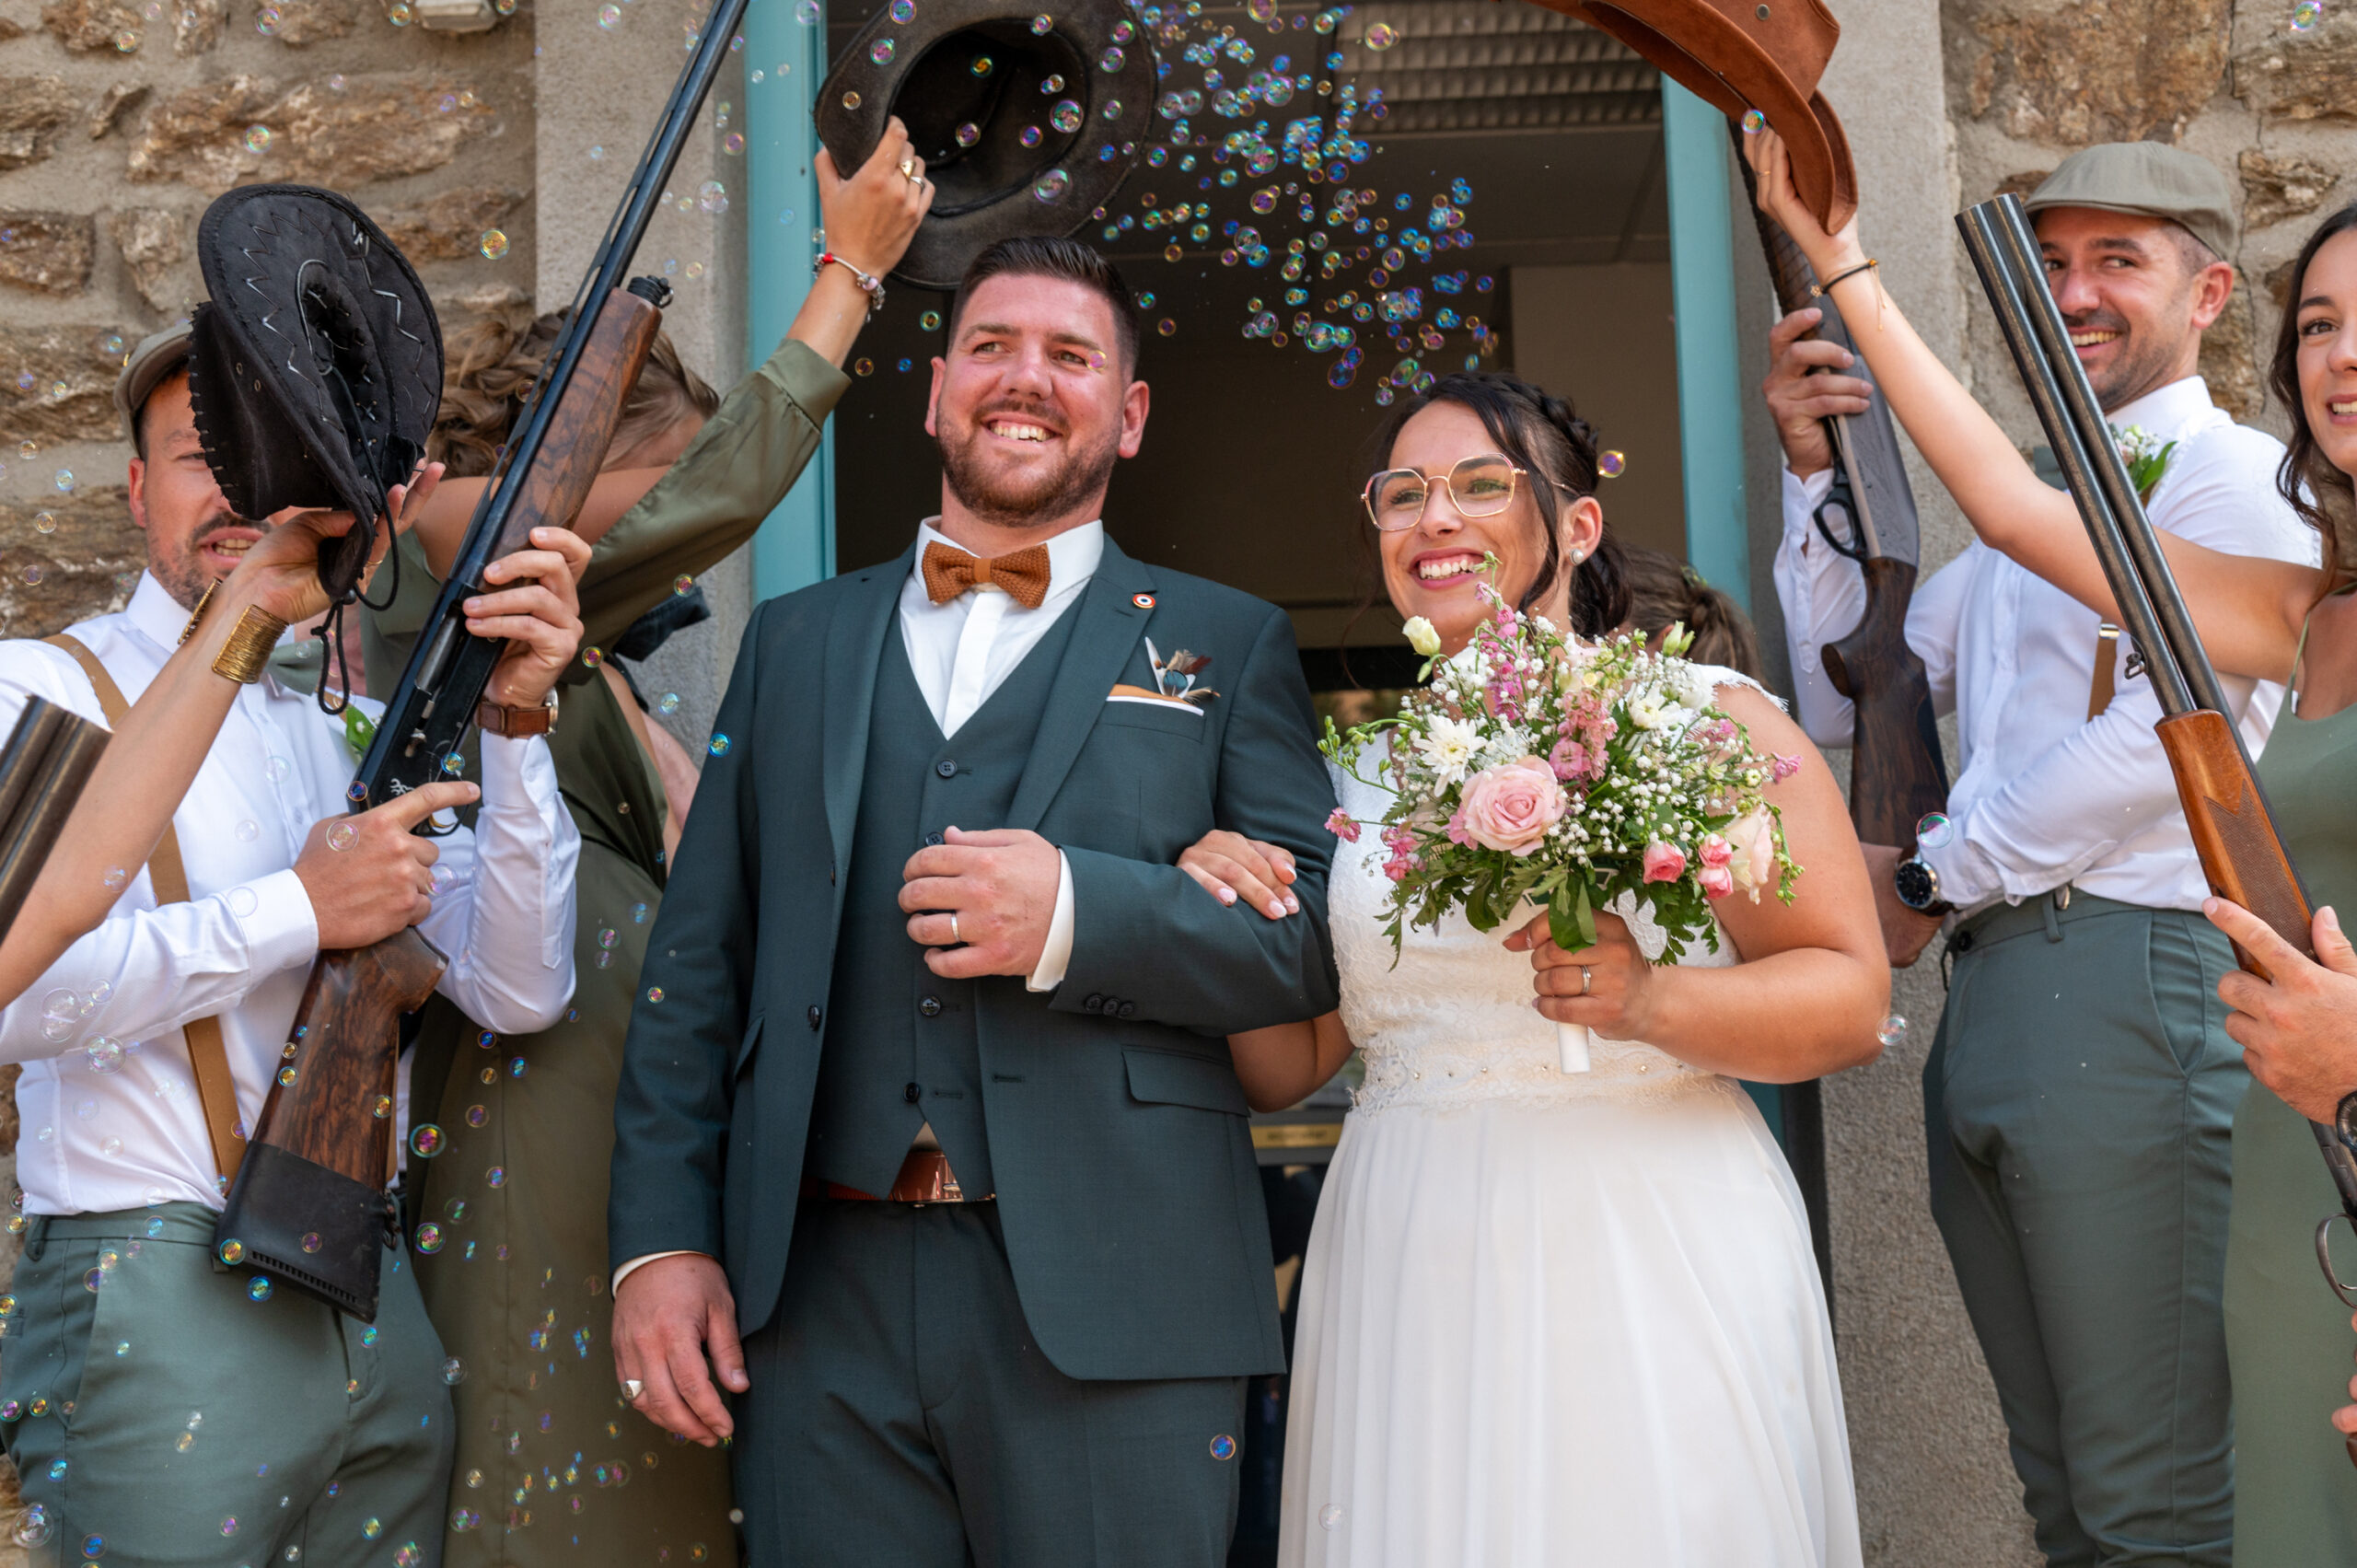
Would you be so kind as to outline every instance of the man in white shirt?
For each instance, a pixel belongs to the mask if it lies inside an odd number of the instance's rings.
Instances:
[[[2228,1562],[2232,1545],[2232,1422],[2220,1303],[2228,1214],[2231,1118],[2248,1079],[2214,993],[2232,950],[2199,912],[2207,890],[2154,727],[2161,711],[2115,630],[2058,589],[1978,541],[1921,585],[1905,622],[1939,709],[1957,714],[1963,758],[1943,819],[1927,819],[1916,857],[1867,845],[1893,962],[1910,965],[1951,913],[1952,990],[1924,1076],[1933,1207],[1999,1391],[2039,1545],[2053,1563]],[[2216,409],[2196,367],[2201,339],[2231,295],[2234,211],[2223,179],[2199,157],[2155,144],[2100,145],[2069,158],[2029,199],[2053,291],[2108,422],[2173,447],[2146,502],[2155,526],[2225,552],[2313,562],[2315,541],[2274,489],[2282,444]],[[1850,745],[1852,712],[1824,675],[1818,647],[1851,632],[1865,601],[1860,569],[1828,545],[1813,520],[1830,482],[1824,415],[1864,412],[1868,389],[1836,345],[1796,339],[1817,318],[1805,310],[1779,324],[1767,393],[1786,452],[1783,540],[1774,565],[1803,723],[1819,745]],[[2262,748],[2283,694],[2281,685],[2230,679],[2223,681],[2247,746]]]
[[[1247,1026],[1315,1016],[1336,994],[1323,932],[1328,786],[1288,620],[1275,606],[1124,555],[1100,520],[1115,461],[1138,450],[1148,412],[1132,297],[1109,263],[1077,241],[1018,238],[983,251],[958,295],[926,422],[943,465],[943,508],[900,559],[765,602],[748,629],[644,970],[621,1075],[610,1206],[616,1365],[625,1399],[672,1432],[708,1444],[728,1438],[752,1562],[825,1565],[1218,1568],[1235,1519],[1244,1378],[1283,1368],[1264,1213],[1241,1092],[1223,1037]],[[1300,920],[1275,921],[1217,902],[1176,869],[1178,853],[1214,823],[1279,842],[1301,858]]]
[[[1,1312],[0,1426],[30,1509],[17,1539],[67,1544],[69,1557],[141,1562],[429,1562],[438,1555],[451,1440],[444,1354],[399,1249],[386,1262],[377,1320],[368,1326],[215,1253],[214,1230],[233,1167],[277,1074],[313,958],[323,948],[366,947],[412,924],[450,960],[440,989],[492,1028],[522,1034],[553,1022],[570,997],[575,829],[560,801],[545,739],[484,735],[482,782],[437,782],[369,813],[342,815],[357,759],[343,721],[263,672],[257,646],[229,714],[179,809],[155,860],[108,873],[121,901],[0,1017],[0,1060],[17,1063],[25,1255]],[[147,564],[125,610],[76,624],[59,643],[0,643],[0,726],[35,694],[94,719],[145,690],[206,592],[270,527],[236,517],[215,482],[194,428],[182,328],[140,345],[116,390],[139,454],[130,465],[130,507],[147,537]],[[559,530],[541,531],[534,548],[495,564],[469,620],[477,634],[514,639],[485,699],[517,714],[539,708],[580,634],[570,563],[587,549]],[[480,799],[475,824],[434,840],[410,832],[420,820]]]

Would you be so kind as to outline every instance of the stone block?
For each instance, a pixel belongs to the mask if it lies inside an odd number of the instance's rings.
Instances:
[[[134,53],[144,40],[145,27],[137,10],[119,0],[52,0],[41,8],[41,23],[69,50],[80,52],[106,51]]]
[[[53,295],[69,296],[84,292],[89,285],[95,250],[96,221],[90,215],[48,211],[0,210],[0,284]]]
[[[2254,6],[2239,27],[2233,61],[2233,90],[2265,120],[2357,122],[2357,19],[2343,7],[2328,6],[2322,18],[2307,34],[2293,34],[2282,22],[2289,8]]]
[[[145,100],[151,90],[148,83],[125,81],[114,84],[106,88],[89,109],[86,122],[90,140],[101,139],[117,126],[126,112]]]
[[[52,75],[0,75],[0,173],[48,157],[53,150],[55,130],[71,120],[81,107],[80,94],[68,87],[63,78]]]
[[[2246,281],[2239,277],[2225,310],[2203,334],[2198,366],[2215,404],[2242,423],[2256,423],[2265,404],[2250,292]]]
[[[2239,155],[2238,168],[2247,197],[2243,226],[2247,233],[2319,208],[2340,178],[2340,172],[2308,158],[2293,155],[2271,156],[2259,150],[2247,149]]]
[[[26,29],[19,24],[5,17],[0,17],[0,42],[5,42],[23,35]]]
[[[1985,199],[1991,199],[2009,193],[2025,200],[2053,172],[2049,169],[2019,171],[2010,174],[2000,180]]]
[[[2229,57],[2232,0],[1952,0],[1948,6],[1951,61],[1971,118],[1998,117],[2010,135],[2073,146],[2113,140],[2175,139],[2218,89]]]
[[[14,638],[44,636],[87,618],[122,608],[145,564],[145,535],[130,519],[123,485],[93,486],[52,503],[0,503],[0,634]]]
[[[462,187],[447,192],[421,206],[405,208],[384,214],[378,218],[388,235],[413,263],[430,261],[455,261],[478,255],[482,234],[498,226],[525,200],[525,192],[485,187]]]
[[[151,308],[176,317],[202,295],[202,286],[193,269],[181,265],[190,260],[187,218],[179,212],[163,208],[129,208],[109,214],[107,230],[121,253],[134,286]]]
[[[135,183],[179,180],[212,195],[253,181],[293,181],[348,190],[369,182],[425,172],[450,164],[467,137],[488,130],[493,111],[463,84],[441,73],[412,70],[290,84],[244,74],[160,98],[148,113],[127,161],[127,175]]]
[[[18,442],[115,441],[127,439],[112,405],[112,388],[121,366],[122,347],[108,352],[107,342],[117,329],[96,323],[39,327],[0,327],[0,439],[12,447]]]
[[[273,0],[262,9],[265,21],[273,11],[277,17],[270,34],[287,46],[301,47],[325,40],[343,37],[354,30],[359,17],[359,0]]]
[[[218,46],[224,32],[228,13],[228,0],[170,0],[177,5],[173,40],[175,55],[183,58],[210,52]]]

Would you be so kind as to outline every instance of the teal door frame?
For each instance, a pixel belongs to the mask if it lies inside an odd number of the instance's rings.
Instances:
[[[811,285],[812,234],[820,225],[817,181],[810,164],[817,148],[810,98],[825,73],[825,26],[799,23],[788,0],[769,0],[748,7],[744,28],[747,186],[748,365],[760,366],[784,338]],[[804,476],[759,529],[753,540],[754,596],[758,602],[833,575],[835,464],[831,423]]]
[[[1665,166],[1666,173],[1688,560],[1707,580],[1749,610],[1749,556],[1743,466],[1743,404],[1734,274],[1734,231],[1726,118],[1715,109],[1666,76],[1662,78]]]

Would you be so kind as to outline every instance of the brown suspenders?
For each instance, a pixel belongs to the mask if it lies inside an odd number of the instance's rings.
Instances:
[[[186,1022],[183,1030],[218,1174],[226,1184],[236,1177],[245,1148],[244,1137],[236,1130],[238,1117],[234,1081],[229,1069],[218,1018],[209,1016]],[[43,640],[72,655],[89,679],[110,728],[119,728],[130,709],[119,688],[88,646],[68,633],[60,633]],[[157,905],[189,901],[187,880],[175,832],[168,819],[147,865]]]

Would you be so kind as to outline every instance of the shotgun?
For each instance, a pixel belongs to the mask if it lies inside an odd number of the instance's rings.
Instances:
[[[621,282],[714,77],[726,60],[749,0],[717,0],[574,301],[568,323],[471,521],[465,541],[347,794],[353,810],[363,811],[445,775],[504,648],[467,633],[463,602],[484,589],[483,569],[526,544],[532,527],[569,524],[586,497],[658,330],[670,290],[658,277]],[[400,1016],[424,1005],[447,962],[413,927],[366,949],[320,952],[283,1049],[283,1062],[230,1186],[215,1240],[223,1260],[273,1273],[363,1321],[375,1321],[383,1251],[399,1246],[397,1210],[386,1189],[397,1156],[392,1144]]]
[[[2206,879],[2216,896],[2242,904],[2302,954],[2313,958],[2311,904],[2279,835],[2215,675],[2045,281],[2040,250],[2018,198],[2006,194],[1957,215],[1964,239],[2031,399],[2165,714],[2157,727]],[[2327,1280],[2344,1300],[2356,1304],[2331,1267],[2326,1238],[2336,1218],[2357,1225],[2357,1159],[2331,1128],[2310,1122],[2344,1210],[2319,1224],[2316,1244]],[[2266,980],[2264,968],[2237,944],[2236,958],[2245,970]],[[2357,1464],[2357,1435],[2346,1440],[2352,1464]]]
[[[28,898],[110,738],[110,731],[41,698],[30,696],[0,752],[0,935],[5,935]]]

